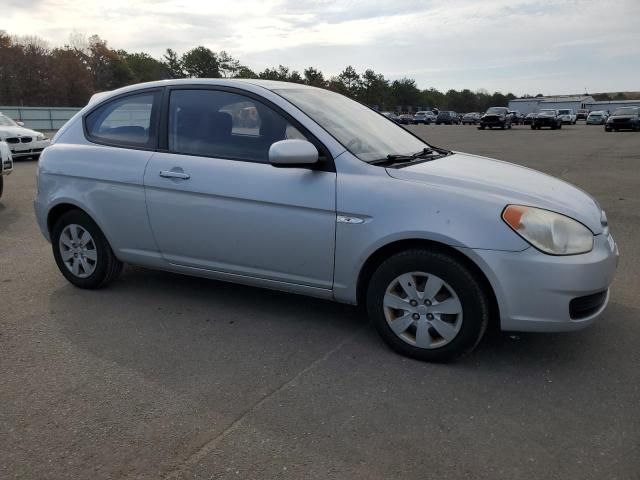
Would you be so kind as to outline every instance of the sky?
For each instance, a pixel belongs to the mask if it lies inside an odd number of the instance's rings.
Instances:
[[[319,68],[328,76],[337,74],[348,64],[360,72],[370,68],[392,80],[406,76],[415,79],[420,88],[488,90],[517,94],[558,94],[633,91],[640,91],[640,0],[340,0],[108,0],[3,0],[1,29],[15,35],[37,35],[53,46],[67,44],[71,34],[100,35],[112,48],[147,52],[159,59],[168,46],[181,53],[201,44],[215,51],[225,50],[256,71],[281,64],[300,71],[309,66]]]

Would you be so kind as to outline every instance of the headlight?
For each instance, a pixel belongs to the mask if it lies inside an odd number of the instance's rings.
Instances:
[[[41,133],[40,133],[36,136],[36,140],[41,141],[41,140],[45,140],[47,139],[46,135],[45,135]]]
[[[584,253],[592,250],[594,241],[593,234],[587,227],[575,220],[564,215],[550,211],[532,207],[517,205],[508,205],[503,212],[502,218],[516,233],[533,246],[545,253],[553,255],[568,255]]]

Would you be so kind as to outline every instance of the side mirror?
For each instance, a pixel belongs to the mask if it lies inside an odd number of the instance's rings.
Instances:
[[[24,122],[20,121],[15,121],[15,123],[19,126],[24,127]]]
[[[269,150],[269,161],[272,165],[280,167],[296,167],[313,165],[318,162],[319,156],[318,151],[314,145],[306,140],[293,139],[279,141],[272,144]]]

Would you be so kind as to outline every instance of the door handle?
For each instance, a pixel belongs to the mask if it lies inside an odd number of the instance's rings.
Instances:
[[[190,175],[186,173],[179,171],[169,170],[171,171],[160,171],[159,174],[162,177],[166,178],[170,178],[186,180],[190,178]]]

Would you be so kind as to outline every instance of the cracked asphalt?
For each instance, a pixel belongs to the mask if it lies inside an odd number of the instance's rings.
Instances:
[[[304,297],[129,267],[109,289],[82,292],[68,284],[56,269],[48,243],[41,236],[34,220],[35,161],[18,161],[0,203],[0,479],[192,479],[429,479],[640,479],[640,197],[640,133],[605,133],[602,128],[579,125],[556,131],[532,131],[523,126],[506,131],[484,131],[462,126],[417,126],[409,128],[436,145],[511,161],[556,175],[591,192],[607,210],[613,234],[622,253],[609,307],[600,321],[584,331],[567,334],[490,334],[475,353],[454,365],[432,365],[400,357],[386,348],[358,309]]]

